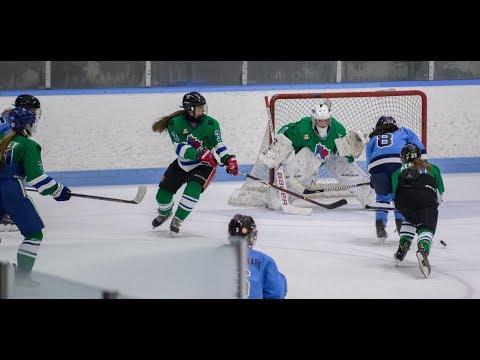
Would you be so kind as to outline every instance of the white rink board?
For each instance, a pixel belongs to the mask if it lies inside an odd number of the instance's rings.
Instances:
[[[169,114],[179,109],[183,93],[144,93],[140,94],[58,95],[38,96],[42,104],[43,118],[39,124],[38,133],[34,138],[43,146],[43,161],[47,171],[149,168],[167,167],[174,157],[174,151],[168,136],[151,132],[151,125],[156,117]],[[430,157],[457,157],[480,156],[480,108],[478,104],[480,97],[480,85],[404,87],[398,90],[417,89],[425,92],[428,100],[427,112],[428,122],[428,151]],[[205,92],[210,114],[220,122],[224,142],[232,153],[237,155],[239,164],[254,164],[266,126],[264,97],[279,93],[355,91],[370,91],[383,90],[387,88],[349,89],[319,89],[299,90]],[[16,97],[1,96],[0,108],[10,107]]]

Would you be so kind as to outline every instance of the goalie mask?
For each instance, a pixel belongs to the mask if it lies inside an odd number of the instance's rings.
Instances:
[[[236,214],[231,220],[228,226],[229,240],[232,245],[238,242],[239,238],[246,237],[248,240],[249,246],[252,247],[255,245],[257,238],[257,232],[256,225],[252,217],[245,215],[240,214]]]
[[[331,115],[329,108],[326,104],[321,104],[315,106],[312,110],[312,119],[313,125],[321,138],[326,138],[331,121],[330,119]]]

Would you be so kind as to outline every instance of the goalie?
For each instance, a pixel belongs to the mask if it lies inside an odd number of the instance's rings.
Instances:
[[[360,157],[366,142],[365,136],[359,132],[353,131],[347,132],[344,126],[331,115],[331,100],[324,98],[322,103],[311,109],[311,115],[303,118],[296,122],[285,125],[279,130],[276,138],[265,152],[259,155],[259,161],[269,168],[275,168],[281,164],[285,165],[285,175],[287,188],[301,194],[307,189],[314,187],[316,183],[318,170],[323,164],[330,174],[342,185],[352,185],[370,182],[370,176],[354,162],[354,158]],[[370,187],[361,186],[349,190],[360,202],[364,206],[373,202],[374,194]],[[276,210],[281,209],[281,203],[277,191],[271,190],[266,193],[265,200],[268,206]]]

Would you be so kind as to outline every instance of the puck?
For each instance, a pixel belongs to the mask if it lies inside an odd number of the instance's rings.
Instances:
[[[446,247],[448,245],[442,240],[440,240],[440,243],[444,246]]]

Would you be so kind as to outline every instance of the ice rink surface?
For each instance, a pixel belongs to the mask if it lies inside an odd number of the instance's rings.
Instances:
[[[93,285],[116,289],[123,293],[135,297],[152,298],[161,297],[161,276],[175,277],[162,262],[166,253],[171,252],[170,261],[175,261],[175,250],[198,251],[205,247],[227,244],[227,223],[234,214],[241,212],[252,216],[256,221],[259,235],[256,248],[272,256],[288,281],[288,298],[318,299],[327,298],[366,299],[407,298],[413,299],[432,298],[480,298],[480,173],[465,174],[444,174],[446,193],[439,209],[439,223],[429,259],[432,265],[432,275],[426,280],[420,273],[415,255],[416,243],[403,262],[395,268],[393,258],[398,242],[393,215],[389,214],[388,233],[386,244],[380,245],[375,237],[374,212],[362,210],[356,200],[349,198],[349,204],[334,210],[315,208],[311,216],[305,217],[278,213],[268,209],[234,207],[227,204],[228,195],[242,182],[218,182],[211,184],[190,216],[183,224],[181,238],[168,238],[168,223],[155,230],[151,228],[151,221],[156,215],[156,185],[150,185],[142,204],[134,205],[76,198],[64,203],[30,193],[45,223],[44,236],[34,270]],[[137,186],[71,187],[72,192],[133,199]],[[1,233],[0,259],[16,263],[16,252],[21,240],[20,232]],[[196,286],[194,281],[190,284],[183,278],[181,286]],[[211,273],[227,271],[221,268],[210,268]],[[440,245],[439,240],[447,242],[447,248]],[[328,204],[334,199],[318,200]]]

